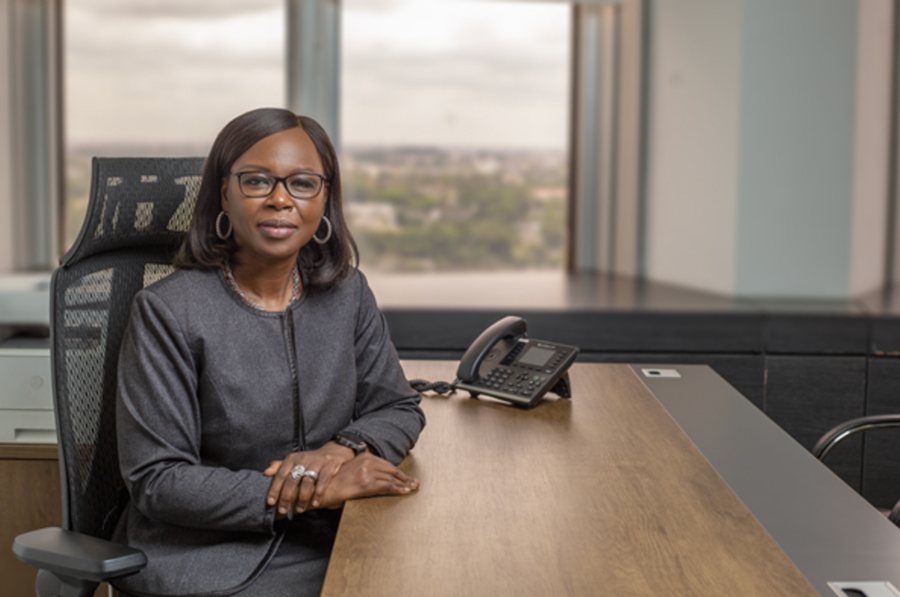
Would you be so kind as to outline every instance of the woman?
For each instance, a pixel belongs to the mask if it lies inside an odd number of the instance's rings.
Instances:
[[[348,499],[377,495],[405,495],[419,485],[396,467],[413,445],[425,423],[418,396],[406,383],[384,321],[362,274],[354,268],[355,247],[342,215],[340,179],[336,154],[323,129],[312,120],[281,109],[259,109],[235,118],[218,136],[205,163],[191,228],[175,261],[180,270],[137,294],[120,354],[117,423],[121,471],[131,499],[117,529],[117,539],[145,551],[149,562],[146,570],[115,583],[121,590],[134,595],[315,595],[320,591],[342,504]]]

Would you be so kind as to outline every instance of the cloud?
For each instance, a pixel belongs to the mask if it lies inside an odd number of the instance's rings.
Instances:
[[[207,20],[268,11],[282,7],[285,0],[218,0],[205,2],[193,0],[79,0],[77,6],[80,11],[106,17],[130,17],[143,19],[152,18],[175,18]]]
[[[177,79],[182,68],[208,68],[214,70],[226,65],[233,69],[284,68],[284,18],[277,11],[210,21],[176,19],[143,23],[115,17],[102,17],[81,11],[71,11],[67,16],[65,41],[66,65],[69,75],[91,70],[105,77],[110,88],[128,84],[130,80],[163,73]],[[77,94],[78,88],[69,90]]]
[[[205,3],[205,13],[215,12],[215,18],[199,18],[197,13],[158,3],[139,2],[135,11],[127,1],[128,9],[108,15],[99,10],[104,0],[88,0],[66,10],[66,78],[67,136],[72,143],[115,142],[210,141],[225,122],[243,111],[265,105],[283,105],[285,96],[284,34],[283,2],[279,1],[276,9],[259,10],[271,2],[253,2],[253,11],[242,12],[241,2],[221,2],[223,10],[212,11],[209,3]],[[135,16],[146,8],[155,17],[143,19]]]
[[[524,3],[421,0],[343,0],[341,133],[347,142],[562,147],[565,141],[569,64],[569,15],[567,6]],[[181,0],[81,0],[66,10],[67,128],[71,141],[114,140],[210,140],[226,121],[245,110],[264,105],[282,105],[285,98],[284,1],[217,0],[213,3]]]
[[[404,4],[404,0],[344,0],[342,3],[343,10],[349,10],[368,13],[383,13],[393,11],[400,7]]]
[[[448,56],[424,56],[389,59],[382,56],[367,56],[345,61],[343,79],[345,90],[350,91],[373,83],[385,93],[401,97],[409,93],[432,89],[438,94],[451,90],[463,91],[474,99],[491,97],[507,101],[516,101],[525,94],[532,98],[539,97],[554,101],[564,97],[567,91],[568,63],[565,56],[543,56],[535,60],[513,53],[482,54],[475,52],[462,52]]]
[[[67,80],[67,86],[80,88],[78,94],[69,94],[67,106],[72,117],[67,119],[69,141],[74,143],[105,142],[210,142],[221,127],[234,116],[252,108],[283,105],[284,85],[283,72],[278,67],[255,71],[251,84],[242,84],[239,70],[221,65],[217,68],[183,67],[176,71],[150,70],[141,76],[120,80],[114,85],[108,84],[108,75],[95,70],[73,73]]]
[[[479,2],[416,0],[393,12],[359,12],[355,3],[345,4],[342,58],[342,134],[345,145],[400,144],[496,147],[565,148],[567,133],[570,10],[568,6],[503,2]]]
[[[394,98],[399,103],[415,98],[437,104],[445,104],[440,95],[451,95],[473,107],[504,104],[529,105],[536,109],[562,113],[566,104],[569,70],[569,7],[504,3],[430,2],[423,0],[423,4],[405,7],[403,12],[390,16],[361,15],[347,9],[343,51],[342,76],[345,104],[348,110],[364,110],[376,98]],[[400,34],[414,26],[416,40]]]

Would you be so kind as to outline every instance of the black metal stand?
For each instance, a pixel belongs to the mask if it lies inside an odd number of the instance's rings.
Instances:
[[[571,399],[571,385],[568,371],[566,371],[549,391],[556,394],[562,398]]]

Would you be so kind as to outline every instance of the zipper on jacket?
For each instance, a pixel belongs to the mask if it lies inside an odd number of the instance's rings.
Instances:
[[[295,334],[294,329],[294,321],[292,316],[289,312],[285,312],[282,316],[286,319],[283,326],[284,334],[284,339],[286,346],[286,351],[292,379],[292,392],[294,407],[294,436],[293,451],[306,451],[305,435],[302,410],[300,400],[300,395],[299,378],[296,363],[296,355],[294,338]]]

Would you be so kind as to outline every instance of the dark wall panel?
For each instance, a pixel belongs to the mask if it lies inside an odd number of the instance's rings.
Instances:
[[[579,347],[582,351],[615,352],[762,353],[762,316],[753,314],[697,314],[626,312],[563,312],[513,312],[527,320],[529,336]],[[396,310],[384,309],[395,346],[401,350],[444,350],[465,349],[489,324],[512,313],[497,311],[468,311]]]
[[[765,352],[769,354],[814,354],[863,355],[867,354],[868,334],[868,322],[865,317],[842,315],[773,314],[766,317],[765,330]]]
[[[499,318],[496,313],[473,311],[384,310],[393,342],[398,351],[415,351],[424,350],[443,351],[464,349],[475,339],[480,332]]]
[[[891,317],[876,317],[871,320],[871,338],[870,353],[879,356],[900,356],[900,318],[895,316]]]
[[[890,508],[900,499],[900,429],[884,429],[866,432],[865,442],[863,478],[863,495],[877,507]],[[892,358],[873,358],[869,360],[867,406],[866,415],[893,414],[900,414],[900,359]]]
[[[811,449],[822,434],[838,424],[852,418],[864,416],[866,381],[866,357],[767,356],[765,360],[767,382],[764,402],[766,414],[806,448]],[[844,442],[827,457],[826,464],[859,492],[861,483],[862,438],[852,438]]]

